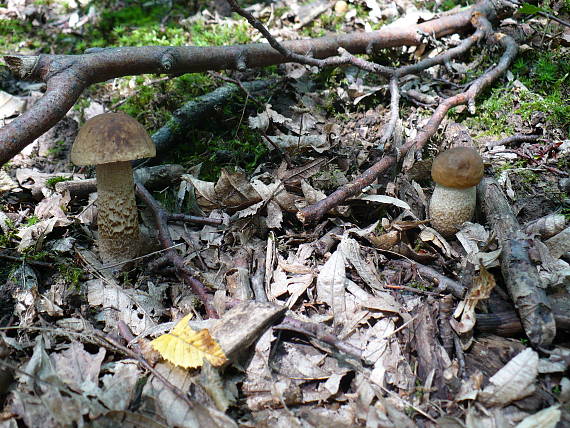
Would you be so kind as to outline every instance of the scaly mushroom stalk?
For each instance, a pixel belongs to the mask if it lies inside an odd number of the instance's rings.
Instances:
[[[103,261],[129,260],[138,256],[140,240],[140,235],[134,188],[132,168],[130,162],[115,162],[96,166],[97,187],[98,199],[97,197],[99,239],[98,241],[100,256]]]
[[[448,187],[436,184],[430,203],[430,217],[432,227],[443,235],[447,237],[451,236],[459,230],[459,228],[463,223],[472,219],[475,210],[476,202],[476,186],[465,189],[460,189]]]

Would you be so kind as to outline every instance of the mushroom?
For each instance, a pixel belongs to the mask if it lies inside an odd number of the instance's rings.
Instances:
[[[97,219],[99,233],[98,244],[100,257],[104,263],[128,261],[139,255],[140,238],[131,161],[137,159],[156,156],[156,150],[154,144],[142,125],[128,115],[119,113],[105,113],[89,119],[79,131],[71,151],[71,161],[77,166],[96,165],[98,220]]]
[[[476,203],[476,186],[483,176],[484,169],[482,158],[475,149],[467,147],[455,147],[439,154],[433,161],[431,172],[432,178],[436,184],[430,203],[429,211],[432,227],[446,237],[451,236],[457,232],[463,223],[472,219]]]

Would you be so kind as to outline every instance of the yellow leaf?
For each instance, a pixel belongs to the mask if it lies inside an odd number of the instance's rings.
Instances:
[[[221,347],[211,336],[207,328],[197,332],[191,329],[187,324],[193,314],[189,314],[180,320],[171,332],[165,334],[155,339],[151,342],[152,347],[161,354],[164,359],[174,364],[183,368],[193,368],[202,367],[204,357],[214,366],[219,367],[228,361]]]

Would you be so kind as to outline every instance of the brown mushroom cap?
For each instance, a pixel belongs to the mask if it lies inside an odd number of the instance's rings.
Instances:
[[[443,186],[454,188],[463,189],[475,186],[479,183],[483,176],[484,171],[483,160],[477,151],[468,147],[455,147],[441,153],[434,159],[431,172],[432,178],[435,182]]]
[[[120,162],[156,156],[156,148],[143,126],[127,114],[120,112],[109,112],[94,117],[88,120],[80,130],[71,151],[71,161],[76,165],[96,165],[116,162]]]

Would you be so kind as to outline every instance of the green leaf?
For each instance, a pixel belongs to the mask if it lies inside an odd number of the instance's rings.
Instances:
[[[542,8],[528,3],[523,3],[522,7],[518,10],[520,13],[527,14],[535,14],[539,12],[543,12],[546,11]]]

